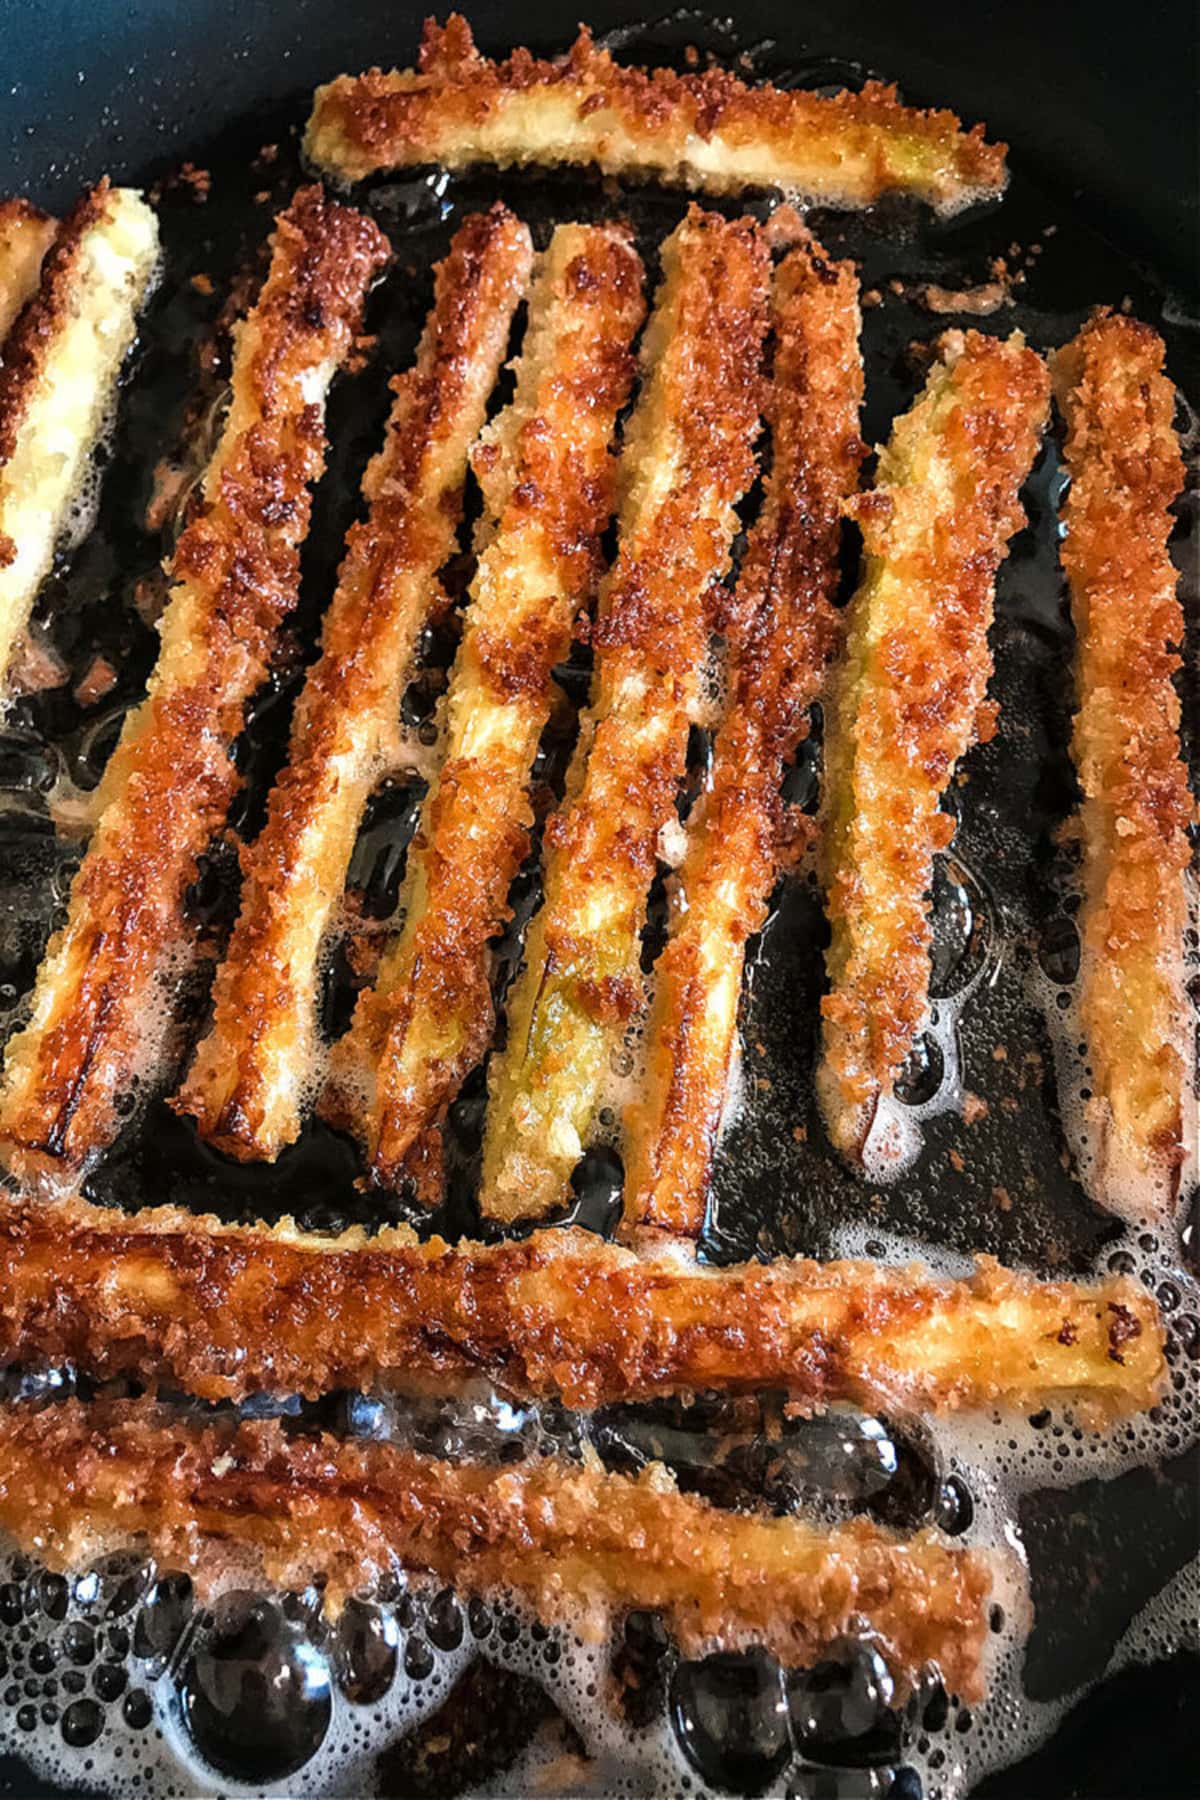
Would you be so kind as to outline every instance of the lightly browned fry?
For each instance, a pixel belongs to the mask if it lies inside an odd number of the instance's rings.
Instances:
[[[774,357],[766,407],[772,449],[762,510],[750,536],[725,631],[730,653],[731,696],[714,745],[711,781],[688,823],[688,842],[674,903],[669,941],[655,967],[642,1093],[625,1113],[625,1234],[645,1225],[695,1237],[703,1225],[710,1165],[731,1074],[746,940],[764,923],[770,891],[781,869],[784,821],[780,790],[784,764],[807,731],[807,716],[841,636],[841,615],[836,608],[842,507],[855,489],[863,447],[857,431],[863,388],[857,282],[853,264],[832,264],[812,242],[792,250],[775,275],[772,298]]]
[[[445,602],[436,575],[455,547],[470,447],[480,429],[531,267],[532,247],[527,228],[501,204],[464,221],[434,276],[435,298],[412,369],[393,381],[395,397],[384,444],[362,481],[370,513],[348,533],[347,551],[324,623],[321,654],[307,677],[294,720],[287,764],[274,786],[263,830],[243,852],[244,887],[239,918],[215,982],[213,1019],[175,1105],[195,1117],[202,1136],[241,1160],[274,1159],[299,1133],[304,1100],[312,1098],[321,951],[344,885],[364,807],[373,788],[395,758],[395,733],[422,626]]]
[[[1076,632],[1077,696],[1072,748],[1083,796],[1077,827],[1083,851],[1079,1017],[1088,1052],[1090,1096],[1076,1125],[1076,1150],[1084,1180],[1100,1203],[1119,1214],[1167,1213],[1178,1192],[1180,1164],[1196,1139],[1196,1110],[1183,964],[1189,825],[1196,816],[1180,751],[1180,700],[1173,682],[1185,625],[1168,544],[1184,470],[1174,419],[1175,389],[1163,372],[1164,344],[1149,327],[1125,316],[1098,315],[1053,360],[1056,397],[1066,425],[1064,456],[1070,483],[1062,507],[1062,551]],[[1080,1142],[1080,1125],[1093,1128],[1092,1143]]]
[[[946,213],[1005,187],[1005,145],[987,143],[981,126],[967,133],[950,111],[923,112],[900,105],[894,88],[877,81],[831,96],[744,82],[725,70],[688,74],[620,66],[583,28],[567,56],[542,62],[520,48],[499,64],[479,55],[466,20],[452,13],[443,27],[427,21],[416,70],[344,75],[317,90],[304,146],[311,162],[334,179],[354,182],[382,170],[428,162],[456,169],[476,163],[595,164],[608,175],[632,175],[714,192],[737,192],[749,186],[777,186],[798,197],[849,207],[866,206],[888,192],[912,193]]]
[[[473,456],[492,523],[479,560],[445,709],[445,756],[425,803],[406,869],[403,930],[383,958],[375,984],[360,997],[349,1033],[334,1047],[325,1115],[351,1128],[363,1143],[372,1179],[394,1185],[421,1136],[438,1124],[465,1077],[484,1055],[494,1026],[487,946],[508,918],[507,894],[529,848],[531,770],[554,693],[553,669],[568,651],[576,616],[590,608],[601,567],[600,536],[613,509],[615,463],[610,448],[618,413],[629,395],[634,365],[630,347],[643,318],[642,268],[626,226],[558,226],[535,276],[514,400]]]
[[[276,222],[270,270],[256,305],[237,333],[228,420],[204,479],[202,512],[181,537],[174,556],[172,594],[160,625],[161,649],[144,702],[128,717],[99,789],[99,822],[72,888],[66,925],[53,937],[38,973],[29,1023],[9,1041],[0,1104],[0,1147],[15,1173],[57,1186],[73,1182],[116,1133],[132,1078],[152,1079],[171,1013],[171,978],[189,944],[183,904],[198,856],[223,820],[238,781],[229,748],[241,727],[245,703],[266,675],[279,626],[296,602],[301,544],[311,513],[309,487],[324,466],[323,401],[330,380],[355,343],[366,289],[387,258],[387,241],[369,219],[311,187],[300,191]]]
[[[675,802],[708,644],[707,595],[726,568],[736,523],[735,504],[752,480],[768,281],[767,248],[750,220],[732,222],[693,208],[662,248],[663,280],[642,347],[643,386],[623,444],[619,475],[619,552],[602,586],[595,628],[592,691],[561,808],[546,826],[543,903],[529,931],[524,966],[508,999],[506,1048],[492,1060],[480,1206],[494,1218],[540,1216],[560,1201],[590,1133],[623,1041],[642,998],[639,938],[663,830],[676,820]]]
[[[4,341],[16,317],[37,289],[43,258],[56,237],[57,222],[24,198],[15,197],[0,201],[0,362],[2,362]]]
[[[984,699],[992,667],[988,642],[997,569],[1023,517],[1017,495],[1036,453],[1048,406],[1048,371],[1017,333],[1009,339],[947,332],[924,388],[881,452],[875,487],[851,507],[863,533],[864,571],[848,617],[845,655],[833,682],[825,749],[825,788],[819,845],[831,931],[817,1088],[835,1148],[886,1179],[900,1157],[888,1102],[928,1004],[931,931],[928,898],[935,853],[949,845],[955,825],[938,804],[955,765],[974,741],[994,730],[995,709]]]
[[[713,1270],[662,1245],[640,1256],[571,1227],[538,1231],[522,1242],[420,1244],[407,1229],[332,1239],[301,1235],[289,1222],[273,1231],[234,1227],[167,1208],[123,1218],[74,1200],[47,1207],[0,1206],[0,1356],[6,1362],[75,1366],[100,1378],[125,1373],[168,1381],[208,1399],[242,1398],[261,1389],[316,1398],[334,1388],[454,1391],[482,1376],[518,1397],[560,1397],[572,1408],[643,1399],[685,1390],[786,1388],[806,1407],[851,1400],[874,1410],[1037,1409],[1062,1402],[1099,1421],[1151,1407],[1165,1379],[1163,1335],[1154,1298],[1133,1278],[1111,1277],[1094,1284],[1040,1281],[982,1260],[969,1280],[941,1279],[922,1269],[784,1259]]]
[[[988,1553],[952,1547],[931,1528],[904,1539],[866,1518],[826,1527],[803,1519],[730,1512],[679,1492],[661,1464],[635,1478],[541,1456],[519,1464],[448,1463],[388,1444],[286,1436],[277,1422],[243,1424],[235,1430],[189,1425],[146,1403],[108,1403],[89,1408],[70,1401],[40,1410],[12,1407],[0,1417],[0,1526],[52,1568],[69,1569],[104,1551],[140,1542],[157,1561],[192,1573],[205,1593],[239,1564],[275,1584],[301,1590],[323,1576],[333,1608],[366,1580],[402,1568],[483,1596],[518,1595],[544,1620],[604,1636],[613,1618],[638,1607],[661,1611],[685,1655],[761,1643],[787,1664],[815,1663],[846,1631],[865,1628],[877,1641],[903,1691],[934,1661],[949,1690],[977,1699],[993,1565]]]
[[[105,178],[78,201],[44,249],[44,221],[10,201],[0,211],[0,245],[10,261],[10,277],[0,283],[0,312],[6,310],[37,279],[4,339],[0,366],[0,680],[6,674],[75,502],[88,477],[92,452],[112,410],[120,371],[135,335],[137,317],[159,265],[157,217],[135,189],[113,188]]]

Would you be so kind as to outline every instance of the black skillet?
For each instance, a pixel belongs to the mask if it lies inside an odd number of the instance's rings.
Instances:
[[[1178,322],[1200,311],[1200,205],[1190,163],[1195,133],[1195,16],[1184,0],[1159,0],[1136,9],[1071,0],[944,6],[925,0],[851,0],[832,8],[795,0],[743,0],[734,9],[733,42],[746,47],[775,40],[763,63],[835,77],[839,58],[898,79],[911,100],[948,105],[1011,141],[1016,168],[1035,172],[1040,194],[1083,224],[1082,251],[1101,286],[1075,291],[1063,306],[1121,297],[1109,288],[1123,273],[1141,311],[1158,323],[1163,289],[1172,291],[1171,370],[1196,399],[1197,335]],[[421,8],[359,0],[155,0],[0,0],[0,186],[57,208],[102,171],[141,182],[228,132],[257,145],[303,90],[345,68],[409,60]],[[1198,1791],[1197,1736],[1186,1698],[1196,1694],[1196,1660],[1177,1658],[1172,1664],[1129,1674],[1094,1691],[1034,1759],[987,1781],[979,1792],[998,1800],[1121,1800]],[[474,0],[467,9],[483,45],[562,46],[574,17],[536,1],[520,9]],[[1070,1584],[1042,1598],[1051,1629],[1041,1659],[1064,1664],[1063,1690],[1090,1671]],[[656,9],[599,0],[584,9],[597,31],[637,22]],[[27,1771],[12,1762],[0,1771],[0,1792],[41,1793]],[[1106,1538],[1129,1518],[1106,1521],[1101,1507],[1095,1525],[1101,1569]],[[1181,1530],[1195,1534],[1195,1516],[1184,1507]]]

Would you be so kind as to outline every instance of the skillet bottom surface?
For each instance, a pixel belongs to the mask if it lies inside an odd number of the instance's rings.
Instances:
[[[722,1140],[704,1256],[717,1263],[762,1254],[917,1256],[951,1269],[978,1250],[1051,1274],[1134,1270],[1157,1290],[1172,1334],[1173,1389],[1157,1414],[1106,1440],[1060,1417],[934,1429],[903,1419],[798,1429],[804,1498],[830,1509],[871,1506],[902,1525],[934,1517],[966,1543],[1020,1540],[1029,1565],[1036,1620],[1026,1635],[1014,1598],[994,1617],[993,1698],[972,1714],[932,1683],[901,1715],[859,1693],[862,1657],[781,1699],[778,1671],[762,1657],[681,1664],[650,1619],[636,1617],[601,1651],[419,1591],[377,1595],[329,1632],[306,1596],[232,1597],[209,1615],[193,1605],[184,1582],[132,1560],[67,1586],[19,1560],[0,1572],[0,1792],[56,1792],[55,1782],[127,1795],[222,1791],[365,1793],[726,1791],[860,1797],[987,1795],[1176,1793],[1191,1789],[1179,1696],[1195,1686],[1200,1405],[1195,1192],[1184,1198],[1181,1235],[1127,1229],[1088,1205],[1064,1155],[1048,1020],[1071,1004],[1071,870],[1054,837],[1075,802],[1069,756],[1071,630],[1056,559],[1057,450],[1048,440],[1025,493],[1029,520],[1000,576],[994,637],[999,734],[966,759],[958,835],[936,886],[939,1035],[912,1093],[925,1148],[910,1176],[878,1190],[847,1174],[827,1149],[811,1094],[824,932],[810,873],[787,877],[749,962],[739,1103]],[[223,312],[297,177],[302,96],[196,148],[191,176],[158,170],[166,267],[103,460],[95,528],[48,584],[38,608],[70,677],[15,708],[0,741],[0,1000],[15,1022],[79,852],[53,825],[65,798],[93,786],[156,648],[144,616],[173,527],[146,528],[153,469],[178,453],[186,414],[220,407]],[[1195,334],[1155,287],[1018,165],[1004,205],[939,222],[901,206],[809,219],[827,249],[862,265],[867,442],[879,443],[922,379],[910,346],[955,323],[1025,333],[1039,350],[1063,343],[1097,302],[1130,306],[1167,337],[1169,371],[1184,393],[1200,399]],[[368,367],[336,392],[293,649],[255,705],[242,748],[241,830],[252,831],[286,743],[288,718],[386,405],[385,377],[409,362],[430,293],[429,270],[463,216],[500,194],[544,241],[555,220],[628,216],[648,264],[686,202],[656,189],[621,190],[594,177],[479,174],[377,182],[366,198],[399,254],[367,322],[380,340]],[[122,1209],[168,1201],[236,1220],[294,1215],[314,1231],[406,1219],[449,1236],[480,1231],[474,1196],[484,1085],[477,1074],[451,1114],[447,1202],[431,1220],[408,1195],[363,1196],[349,1143],[317,1125],[272,1168],[230,1165],[157,1102],[134,1124],[89,1184],[91,1198]],[[579,1421],[484,1402],[436,1417],[337,1395],[316,1409],[280,1402],[296,1426],[433,1438],[439,1446],[579,1443]],[[681,1479],[733,1504],[755,1480],[730,1465],[722,1417],[695,1409],[626,1409],[589,1427],[604,1460],[628,1468],[666,1440]],[[352,870],[368,918],[388,915],[421,790],[417,776],[376,797]],[[988,281],[999,257],[1011,279],[1010,302],[982,321],[927,310],[925,284],[952,291]],[[193,894],[197,919],[218,944],[237,904],[232,861],[216,850]],[[612,1229],[620,1164],[603,1152],[587,1159],[573,1217],[599,1231]],[[405,706],[419,734],[454,658],[453,624],[436,635]],[[1194,493],[1181,505],[1177,547],[1195,632],[1197,509]],[[114,665],[118,683],[98,707],[80,708],[71,692],[98,653]],[[819,785],[819,730],[788,780],[792,797],[812,806]],[[350,973],[335,957],[324,1000],[330,1026],[347,1016]],[[987,1775],[1050,1736],[1075,1697],[1112,1675],[1027,1766]],[[615,1666],[626,1700],[614,1725],[587,1691]],[[815,86],[860,78],[848,63],[779,70]],[[67,1392],[74,1379],[14,1373],[9,1391]],[[544,746],[547,791],[562,781],[567,729]],[[573,702],[587,690],[580,653],[562,673]],[[520,879],[518,922],[537,897],[533,870]],[[1184,707],[1196,728],[1194,641]],[[516,957],[515,936],[497,958],[500,981]],[[1126,1666],[1172,1657],[1159,1673]]]

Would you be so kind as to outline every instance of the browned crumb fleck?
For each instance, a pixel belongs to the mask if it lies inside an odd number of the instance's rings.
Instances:
[[[890,292],[901,297],[906,291],[904,282],[899,277],[892,277],[887,284]]]
[[[211,191],[212,180],[210,171],[196,167],[191,161],[184,161],[176,178],[166,185],[171,186],[180,186],[188,188],[196,204],[205,204]]]
[[[949,1159],[956,1172],[961,1173],[965,1172],[965,1162],[960,1152],[952,1148],[949,1152]]]
[[[921,303],[927,311],[938,314],[950,313],[985,316],[993,313],[1010,300],[1008,289],[1000,280],[995,280],[971,287],[955,290],[931,283],[925,285],[920,294]]]
[[[997,1063],[1005,1063],[1008,1059],[1008,1052],[1006,1047],[1002,1044],[998,1044],[993,1047],[992,1054],[992,1060]]]
[[[7,675],[7,686],[13,694],[32,694],[57,688],[66,682],[68,670],[55,650],[31,627],[20,634],[15,644]]]
[[[792,1133],[793,1139],[798,1143],[803,1143],[807,1142],[808,1135],[806,1126],[801,1125],[793,1126]]]
[[[82,707],[90,707],[109,693],[115,684],[117,678],[115,669],[103,655],[96,654],[73,690],[75,700]]]
[[[160,617],[165,603],[167,588],[165,579],[161,573],[155,573],[138,579],[133,591],[133,602],[138,615],[145,624],[152,627]]]
[[[193,290],[205,296],[211,296],[214,291],[214,285],[211,278],[208,274],[201,272],[192,276],[190,284]]]
[[[147,531],[156,533],[161,531],[174,511],[190,478],[189,471],[170,458],[159,458],[153,470],[150,496],[145,509],[145,527]]]
[[[763,235],[772,250],[785,250],[799,243],[810,243],[810,233],[799,211],[790,203],[785,202],[774,208],[763,229]]]
[[[1012,1210],[1013,1202],[1009,1192],[1004,1186],[994,1186],[991,1195],[993,1202],[1000,1211],[1006,1213]]]
[[[860,300],[861,308],[868,310],[872,310],[882,305],[882,296],[878,288],[870,288],[862,293]]]
[[[977,1094],[970,1090],[965,1090],[963,1095],[962,1112],[965,1123],[970,1126],[975,1124],[988,1116],[989,1108],[987,1101]]]

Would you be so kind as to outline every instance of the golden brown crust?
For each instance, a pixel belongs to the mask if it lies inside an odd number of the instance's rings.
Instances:
[[[745,83],[723,70],[688,75],[618,66],[583,27],[566,57],[541,62],[520,48],[501,64],[480,57],[465,19],[452,13],[443,28],[427,20],[417,71],[342,76],[316,91],[305,150],[317,167],[342,180],[358,180],[384,169],[429,161],[457,168],[474,162],[598,164],[606,173],[641,175],[708,191],[736,191],[751,185],[779,186],[806,197],[849,206],[867,205],[889,190],[917,194],[945,212],[1005,186],[1005,145],[986,143],[981,126],[966,134],[952,112],[922,112],[900,105],[895,89],[875,81],[832,97]]]
[[[530,931],[524,968],[508,1001],[508,1046],[493,1062],[480,1205],[495,1217],[539,1216],[561,1200],[632,1017],[642,1000],[639,939],[662,830],[672,819],[707,643],[706,593],[726,566],[736,521],[735,503],[752,481],[769,266],[766,248],[750,220],[734,222],[693,209],[663,248],[664,281],[642,346],[646,379],[622,449],[619,558],[602,588],[593,640],[597,655],[591,696],[563,806],[547,826],[543,905]]]
[[[56,235],[56,222],[30,202],[19,197],[0,200],[0,361],[4,353],[4,341],[18,314],[36,291],[43,260]]]
[[[201,850],[225,816],[237,779],[228,749],[240,728],[245,701],[266,675],[277,630],[297,597],[299,551],[310,513],[309,486],[324,464],[323,406],[313,397],[353,346],[366,288],[387,257],[387,242],[368,218],[310,188],[300,191],[276,223],[271,270],[256,307],[239,332],[228,422],[204,482],[204,510],[182,536],[173,559],[174,592],[161,626],[162,648],[144,703],[128,720],[100,787],[100,823],[73,886],[67,923],[51,942],[37,979],[31,1022],[9,1042],[0,1108],[0,1135],[10,1166],[29,1179],[71,1180],[111,1140],[132,1076],[149,1073],[170,1012],[169,965],[188,945],[183,900]]]
[[[922,395],[895,425],[874,486],[852,509],[864,535],[864,575],[848,616],[846,654],[835,681],[827,735],[821,850],[832,936],[818,1089],[831,1137],[843,1154],[859,1157],[909,1050],[928,1003],[931,930],[928,901],[934,854],[950,842],[954,822],[937,807],[954,765],[977,736],[992,662],[988,645],[996,571],[1022,518],[1017,496],[1036,452],[1048,404],[1048,372],[1017,334],[1006,342],[974,333],[948,333]]]
[[[114,188],[104,179],[75,205],[42,258],[47,223],[32,210],[10,202],[0,220],[0,261],[7,244],[12,266],[9,284],[0,279],[0,312],[21,296],[21,282],[37,283],[5,338],[0,361],[0,675],[17,676],[16,656],[74,500],[87,480],[93,447],[111,413],[121,366],[135,335],[136,316],[157,269],[159,250],[156,216],[133,189]]]
[[[941,1280],[922,1270],[790,1260],[709,1270],[673,1251],[636,1255],[571,1228],[543,1230],[522,1241],[417,1244],[407,1232],[336,1241],[231,1226],[162,1208],[126,1219],[73,1200],[43,1207],[0,1206],[0,1356],[5,1362],[68,1363],[101,1377],[124,1373],[168,1380],[210,1400],[265,1390],[316,1397],[338,1387],[450,1391],[481,1375],[517,1396],[558,1396],[576,1408],[690,1389],[784,1387],[809,1406],[848,1400],[881,1409],[1036,1408],[1074,1400],[1100,1419],[1154,1405],[1164,1381],[1163,1335],[1154,1301],[1139,1282],[1118,1276],[1093,1285],[1039,1281],[982,1261],[969,1281]]]
[[[782,866],[782,768],[807,730],[807,713],[841,637],[841,615],[835,607],[842,509],[855,488],[863,449],[857,426],[863,388],[856,273],[852,264],[831,264],[813,241],[792,250],[776,274],[773,295],[774,362],[765,411],[772,438],[771,466],[760,517],[751,533],[725,631],[731,654],[731,697],[714,746],[711,783],[691,821],[670,939],[655,969],[642,1096],[626,1111],[624,1231],[645,1225],[695,1237],[703,1226],[709,1170],[729,1077],[746,940],[765,920],[767,899]]]
[[[103,218],[112,188],[106,176],[96,186],[84,193],[64,218],[40,264],[40,278],[37,289],[5,338],[0,366],[0,465],[9,462],[16,446],[17,435],[44,368],[46,357],[69,307],[79,246],[87,231]]]
[[[287,764],[275,785],[263,831],[242,853],[244,884],[240,916],[215,983],[213,1021],[175,1105],[195,1117],[203,1136],[239,1159],[272,1158],[297,1135],[307,1086],[311,1095],[320,950],[342,891],[364,805],[386,766],[421,628],[443,598],[435,577],[455,546],[470,444],[478,432],[507,344],[511,321],[528,279],[533,250],[527,228],[499,202],[488,214],[467,218],[435,273],[435,301],[412,369],[393,383],[396,396],[384,446],[369,466],[362,486],[371,512],[348,533],[347,552],[323,628],[322,650],[298,703]]]
[[[728,1512],[679,1491],[659,1465],[634,1478],[543,1457],[510,1465],[447,1464],[389,1444],[287,1436],[276,1422],[198,1428],[142,1403],[118,1403],[87,1409],[72,1401],[38,1411],[14,1408],[0,1418],[0,1525],[53,1568],[69,1568],[100,1551],[140,1541],[159,1562],[189,1571],[208,1593],[231,1556],[252,1562],[273,1583],[299,1590],[325,1576],[333,1606],[367,1579],[401,1567],[483,1596],[514,1594],[546,1621],[602,1634],[613,1617],[638,1607],[662,1612],[684,1655],[761,1643],[787,1664],[811,1665],[845,1632],[865,1630],[878,1642],[902,1691],[914,1684],[925,1663],[936,1663],[948,1690],[977,1699],[993,1571],[987,1554],[953,1548],[929,1528],[905,1540],[865,1518],[826,1528],[801,1519]]]
[[[633,378],[631,343],[643,317],[642,268],[626,227],[566,225],[555,232],[534,285],[511,419],[501,418],[476,453],[487,497],[498,457],[507,461],[505,503],[481,554],[447,702],[446,753],[408,857],[402,933],[384,958],[375,986],[360,997],[350,1031],[332,1053],[333,1087],[322,1110],[360,1136],[373,1180],[394,1185],[416,1143],[440,1120],[464,1079],[485,1052],[494,1025],[486,947],[508,918],[507,893],[529,847],[529,776],[551,705],[554,667],[568,651],[575,616],[590,606],[601,565],[600,537],[613,508],[614,466],[609,443]]]
[[[1165,1210],[1175,1195],[1184,1150],[1188,1021],[1182,962],[1189,824],[1196,814],[1179,748],[1180,701],[1173,682],[1185,627],[1168,545],[1173,522],[1170,509],[1185,479],[1179,441],[1173,426],[1175,388],[1162,372],[1165,346],[1153,330],[1127,317],[1099,315],[1054,360],[1056,395],[1066,423],[1064,454],[1070,482],[1062,508],[1062,550],[1076,629],[1077,710],[1072,747],[1084,797],[1079,822],[1084,856],[1080,1017],[1090,1065],[1089,1119],[1097,1128],[1099,1151],[1088,1182],[1101,1202],[1116,1211],[1139,1211],[1149,1192],[1153,1209]]]

